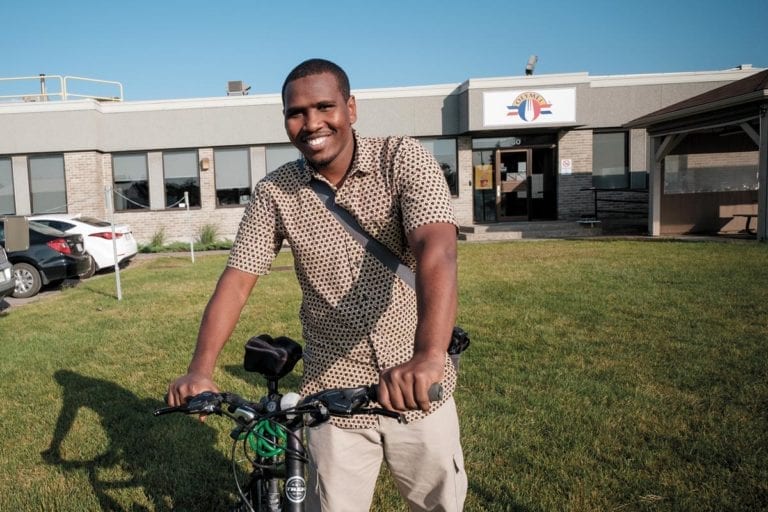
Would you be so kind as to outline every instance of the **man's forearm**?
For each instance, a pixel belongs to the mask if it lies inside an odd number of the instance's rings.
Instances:
[[[237,325],[241,312],[256,281],[257,277],[227,268],[220,278],[214,293],[205,309],[200,327],[195,350],[188,369],[188,373],[198,373],[211,378],[219,354]]]
[[[418,320],[415,338],[415,353],[433,353],[443,355],[448,348],[457,310],[457,267],[455,238],[451,238],[452,232],[446,233],[444,227],[439,235],[425,241],[417,252],[417,262],[416,285],[418,308]]]

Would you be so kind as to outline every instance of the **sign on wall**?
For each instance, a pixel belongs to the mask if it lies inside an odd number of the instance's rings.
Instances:
[[[490,164],[479,164],[474,166],[475,174],[475,179],[474,181],[476,190],[491,190],[493,187],[493,166]]]
[[[571,175],[573,172],[573,166],[572,159],[567,159],[565,158],[560,160],[560,174],[565,175]]]
[[[485,127],[502,126],[518,126],[557,123],[572,123],[576,121],[575,88],[563,89],[517,90],[483,92],[483,123]]]

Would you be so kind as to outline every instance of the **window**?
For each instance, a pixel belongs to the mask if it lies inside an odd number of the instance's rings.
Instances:
[[[196,149],[186,151],[163,152],[163,164],[165,183],[165,207],[170,208],[180,206],[184,203],[186,191],[188,194],[190,207],[200,207],[200,187],[198,171],[198,157]]]
[[[302,157],[301,153],[291,144],[274,144],[266,147],[266,171],[269,173],[275,170],[282,165],[288,162],[294,161]]]
[[[67,209],[66,192],[64,172],[64,159],[62,155],[51,155],[47,156],[33,156],[28,158],[32,214],[50,213],[65,213]]]
[[[5,214],[13,215],[15,212],[15,200],[13,184],[12,166],[10,158],[0,158],[0,215]]]
[[[146,154],[115,154],[112,158],[112,162],[114,181],[114,210],[148,209],[150,204],[149,197],[149,186]]]
[[[599,133],[595,132],[593,136],[593,169],[592,182],[594,187],[607,189],[628,188],[630,183],[628,144],[628,132],[611,132]]]
[[[431,152],[441,167],[452,196],[458,196],[458,174],[457,159],[456,140],[452,138],[447,139],[421,138],[419,140],[422,145]]]
[[[683,155],[667,155],[664,160],[664,194],[672,194],[748,191],[758,190],[758,152],[732,152],[730,153],[714,153]]]
[[[250,199],[251,184],[250,176],[249,153],[248,148],[229,148],[225,149],[215,149],[214,154],[214,162],[217,206],[229,205],[239,205],[247,203]]]

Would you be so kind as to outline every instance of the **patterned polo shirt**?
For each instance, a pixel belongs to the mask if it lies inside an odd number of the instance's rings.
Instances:
[[[271,263],[285,240],[293,251],[295,271],[303,294],[300,313],[305,343],[302,393],[306,395],[327,389],[376,383],[381,370],[406,362],[412,357],[417,319],[416,293],[361,246],[336,220],[309,186],[311,179],[327,180],[302,159],[283,165],[260,181],[245,212],[229,257],[228,266],[257,275],[269,274]],[[355,132],[355,153],[352,165],[343,184],[336,192],[335,201],[353,214],[366,232],[384,244],[411,268],[415,269],[415,258],[407,242],[406,233],[428,223],[456,223],[449,192],[441,169],[431,154],[415,140],[407,137],[363,138]],[[375,416],[359,415],[351,418],[332,418],[333,424],[345,428],[369,428],[377,424]],[[456,382],[456,373],[446,354],[444,387],[446,398],[452,395]],[[422,411],[408,411],[409,422],[424,416]],[[432,405],[433,411],[443,403],[439,402]]]

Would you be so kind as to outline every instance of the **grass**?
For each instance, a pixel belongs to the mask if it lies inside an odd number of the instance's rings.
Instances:
[[[468,511],[681,511],[768,510],[768,357],[768,246],[755,244],[607,241],[553,241],[464,245],[460,246],[460,323],[472,335],[472,345],[463,358],[457,395],[469,482]],[[123,301],[116,301],[112,275],[98,276],[55,297],[17,308],[0,318],[3,357],[0,361],[0,415],[0,507],[4,510],[214,510],[231,498],[228,422],[213,418],[203,425],[187,417],[152,417],[168,382],[186,369],[200,316],[226,259],[220,255],[190,259],[162,256],[122,271]],[[223,351],[216,377],[221,387],[253,398],[264,390],[260,380],[241,371],[242,343],[253,334],[264,332],[301,338],[297,314],[300,299],[288,254],[280,254],[273,273],[260,280],[230,344]],[[405,510],[385,474],[375,498],[374,511]],[[290,376],[288,388],[299,382]]]

